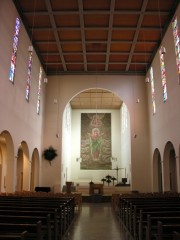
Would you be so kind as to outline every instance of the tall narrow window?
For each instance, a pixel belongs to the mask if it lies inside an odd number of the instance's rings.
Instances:
[[[41,91],[42,77],[42,67],[40,67],[39,75],[38,86],[38,92],[37,107],[37,114],[41,113],[40,112],[40,103]]]
[[[13,83],[14,83],[15,70],[16,66],[16,59],[17,55],[18,41],[19,35],[20,25],[20,21],[18,17],[16,19],[15,26],[15,30],[13,40],[13,47],[11,59],[11,63],[9,76],[9,80]]]
[[[126,105],[123,103],[122,108],[122,133],[124,133],[127,128],[128,124],[127,126],[128,123],[127,121],[128,119],[128,113]]]
[[[177,17],[175,17],[172,23],[173,31],[174,41],[175,47],[176,61],[177,67],[177,71],[179,79],[179,85],[180,83],[180,36],[179,32],[178,25]]]
[[[29,55],[28,66],[28,74],[26,86],[26,91],[25,96],[26,94],[26,100],[29,101],[30,90],[31,80],[32,65],[32,53],[33,53],[31,49],[29,49]],[[30,48],[32,46],[28,47]]]
[[[150,76],[151,90],[152,102],[152,106],[153,114],[157,113],[156,112],[155,97],[155,93],[154,82],[154,78],[153,69],[151,66],[150,71]]]
[[[166,102],[167,98],[167,90],[166,79],[165,64],[164,60],[165,48],[163,47],[162,46],[159,52],[160,56],[160,64],[161,72],[161,76],[163,91],[163,101]]]

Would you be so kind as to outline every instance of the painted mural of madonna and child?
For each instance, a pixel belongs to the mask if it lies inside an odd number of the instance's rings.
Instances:
[[[111,114],[109,113],[82,113],[81,116],[81,160],[82,158],[81,165],[81,169],[85,169],[98,170],[102,169],[103,170],[107,169],[111,169]]]

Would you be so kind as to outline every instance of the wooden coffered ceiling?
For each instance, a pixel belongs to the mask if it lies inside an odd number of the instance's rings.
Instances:
[[[143,74],[144,76],[158,48],[169,23],[170,23],[180,0],[13,0],[16,7],[27,30],[33,45],[37,53],[47,75],[70,74]]]
[[[119,97],[114,94],[114,93],[106,91],[107,90],[97,89],[90,89],[79,94],[75,97],[73,99],[71,102],[71,105],[72,109],[93,109],[97,110],[102,109],[120,109],[122,102]]]

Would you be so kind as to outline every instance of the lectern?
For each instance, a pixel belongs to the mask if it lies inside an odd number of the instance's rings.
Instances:
[[[89,192],[90,195],[97,194],[103,195],[103,184],[96,184],[92,183],[91,185],[90,183]]]
[[[66,182],[66,191],[67,193],[71,193],[71,190],[72,182]]]

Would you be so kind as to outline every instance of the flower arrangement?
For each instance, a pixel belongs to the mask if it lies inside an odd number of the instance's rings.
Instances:
[[[43,155],[44,159],[49,161],[49,162],[51,166],[51,161],[58,155],[57,152],[56,148],[55,150],[51,145],[50,147],[46,149],[43,151]]]
[[[113,182],[113,186],[114,186],[114,182],[116,179],[116,178],[109,175],[107,175],[107,176],[101,179],[102,183],[103,181],[103,186],[105,181],[106,182],[108,183],[108,187],[112,181]]]

